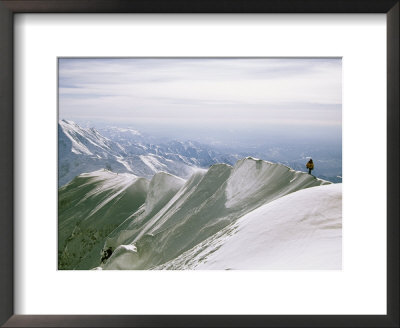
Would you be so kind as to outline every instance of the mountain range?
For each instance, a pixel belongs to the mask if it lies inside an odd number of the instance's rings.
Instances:
[[[342,218],[341,213],[341,183],[336,184],[282,164],[224,151],[195,141],[157,140],[134,129],[108,126],[100,129],[85,128],[72,121],[60,120],[58,127],[59,184],[58,199],[58,268],[64,270],[100,270],[143,269],[147,270],[220,269],[341,269]],[[299,170],[301,160],[292,164]],[[280,157],[279,152],[274,150],[273,155]]]
[[[103,129],[101,134],[96,128],[84,128],[72,121],[60,120],[58,126],[58,157],[59,187],[64,185],[81,173],[90,172],[105,168],[116,173],[129,173],[150,179],[157,172],[166,172],[184,178],[188,178],[196,171],[207,168],[216,163],[225,163],[232,164],[240,157],[234,154],[225,154],[217,151],[208,146],[192,141],[171,141],[164,143],[154,144],[144,137],[137,130],[113,127]]]
[[[341,185],[318,179],[306,173],[293,170],[286,166],[248,157],[239,161],[233,166],[226,164],[214,164],[207,170],[199,170],[186,180],[164,172],[157,173],[150,180],[127,173],[118,174],[104,169],[79,175],[66,185],[59,189],[59,234],[58,243],[59,269],[274,269],[341,269]],[[111,256],[102,261],[102,255],[107,248],[112,250]]]

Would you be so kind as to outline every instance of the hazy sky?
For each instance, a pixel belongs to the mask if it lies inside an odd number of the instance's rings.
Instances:
[[[59,59],[59,119],[99,121],[136,126],[158,126],[164,128],[209,129],[286,129],[292,133],[311,129],[321,131],[341,131],[341,100],[342,87],[341,59],[221,59],[211,58],[137,59]]]

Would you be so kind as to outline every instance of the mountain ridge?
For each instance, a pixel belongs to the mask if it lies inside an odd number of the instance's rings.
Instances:
[[[116,135],[117,141],[104,136],[96,128],[84,128],[72,121],[61,119],[58,125],[58,183],[60,187],[71,181],[76,176],[80,174],[106,168],[117,173],[130,173],[150,179],[155,173],[164,171],[185,179],[189,178],[194,172],[205,169],[212,164],[224,161],[232,163],[237,160],[236,156],[221,154],[200,144],[189,141],[183,142],[174,140],[166,144],[157,144],[147,143],[139,131],[124,128],[122,133],[131,135],[133,139]]]
[[[139,193],[141,201],[132,207],[127,203],[123,209],[117,207],[123,194],[110,199],[113,194],[120,192],[122,182],[111,185],[110,181],[130,179],[132,183],[140,178],[130,174],[118,174],[101,170],[95,172],[82,174],[60,189],[60,202],[66,198],[66,191],[81,193],[85,185],[90,190],[84,190],[85,193],[99,198],[97,206],[101,205],[99,211],[108,215],[101,219],[114,228],[107,230],[108,234],[94,237],[96,243],[86,253],[80,260],[68,264],[68,257],[63,255],[79,248],[79,241],[71,242],[76,239],[73,232],[75,229],[70,218],[77,216],[72,213],[66,213],[67,208],[61,205],[59,209],[59,226],[61,230],[59,249],[65,268],[90,269],[95,267],[105,269],[149,269],[161,266],[188,251],[225,228],[245,215],[264,205],[300,190],[316,186],[326,185],[331,183],[314,177],[306,173],[292,170],[285,166],[248,157],[239,161],[233,166],[225,164],[214,164],[206,171],[198,171],[185,181],[168,173],[159,173],[150,180],[144,179]],[[115,251],[108,261],[100,263],[101,250],[112,247]],[[108,186],[109,194],[100,197],[107,188],[100,188],[102,183]],[[161,191],[156,195],[148,192],[153,181],[153,191]],[[69,231],[64,231],[64,220],[69,222]],[[81,201],[90,203],[92,196]],[[82,183],[78,183],[79,179],[89,179]],[[82,219],[82,214],[77,213],[78,217]]]

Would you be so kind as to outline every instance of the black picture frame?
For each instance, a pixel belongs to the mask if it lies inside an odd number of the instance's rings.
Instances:
[[[0,270],[0,323],[6,327],[162,327],[166,326],[185,327],[211,326],[250,327],[399,327],[399,161],[399,26],[399,0],[211,0],[192,1],[188,0],[45,0],[0,0],[0,109],[1,113],[0,126]],[[189,316],[185,315],[119,315],[115,316],[109,315],[14,315],[13,227],[14,203],[14,135],[13,86],[13,18],[15,13],[385,13],[387,17],[387,243],[387,315],[265,315],[242,316],[206,315]]]

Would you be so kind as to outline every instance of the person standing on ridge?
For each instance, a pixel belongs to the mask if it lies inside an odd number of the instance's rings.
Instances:
[[[307,162],[306,167],[307,167],[309,171],[308,173],[311,174],[311,172],[314,168],[313,160],[311,159]]]

